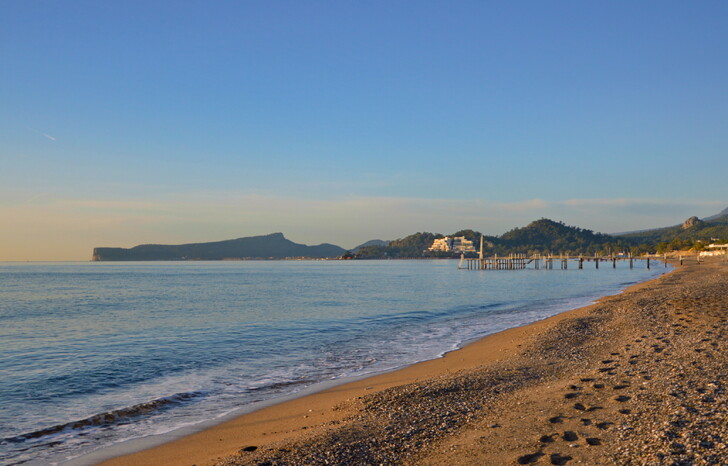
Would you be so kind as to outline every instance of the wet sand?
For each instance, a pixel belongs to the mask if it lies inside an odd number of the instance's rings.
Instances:
[[[572,464],[722,464],[728,460],[728,359],[724,353],[728,326],[728,264],[715,259],[699,264],[688,262],[669,275],[630,288],[621,294],[604,298],[594,305],[560,314],[533,324],[494,334],[443,357],[271,406],[161,446],[104,462],[117,465],[302,464]]]

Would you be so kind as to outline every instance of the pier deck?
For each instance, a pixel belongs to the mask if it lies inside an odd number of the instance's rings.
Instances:
[[[646,264],[646,269],[651,267],[650,261],[655,259],[650,257],[610,256],[570,256],[566,255],[550,256],[542,256],[540,255],[528,256],[524,254],[516,254],[503,257],[494,256],[492,257],[470,258],[461,257],[458,268],[470,270],[519,270],[526,269],[532,263],[534,269],[554,269],[554,263],[558,264],[558,269],[568,269],[570,261],[579,269],[583,269],[585,262],[593,262],[598,270],[600,262],[610,263],[614,269],[618,261],[629,261],[629,268],[633,268],[638,261]]]

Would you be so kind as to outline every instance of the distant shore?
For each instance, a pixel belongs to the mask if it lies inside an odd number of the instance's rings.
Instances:
[[[599,303],[489,336],[444,357],[353,382],[262,409],[164,445],[104,462],[109,465],[178,464],[286,464],[315,463],[520,464],[539,463],[566,464],[570,461],[594,464],[726,460],[728,456],[727,373],[724,339],[728,336],[728,264],[719,260],[707,260],[699,264],[692,261],[662,277],[627,289],[624,293],[601,299]]]

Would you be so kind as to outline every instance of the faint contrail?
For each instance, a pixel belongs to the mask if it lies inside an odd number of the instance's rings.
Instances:
[[[58,140],[54,137],[48,134],[42,132],[36,129],[32,128],[27,128],[55,142]]]
[[[40,198],[48,195],[48,193],[44,192],[40,192],[25,200],[18,203],[18,206],[24,206]]]

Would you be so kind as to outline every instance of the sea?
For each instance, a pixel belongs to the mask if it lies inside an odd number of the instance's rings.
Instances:
[[[0,464],[82,464],[87,455],[131,440],[167,434],[181,428],[192,429],[245,411],[257,403],[288,397],[329,383],[382,372],[439,357],[485,335],[532,322],[578,307],[669,271],[661,264],[637,261],[631,270],[627,262],[601,263],[599,269],[588,261],[580,271],[573,261],[568,268],[511,270],[459,270],[457,260],[375,260],[371,261],[269,261],[0,263]]]

